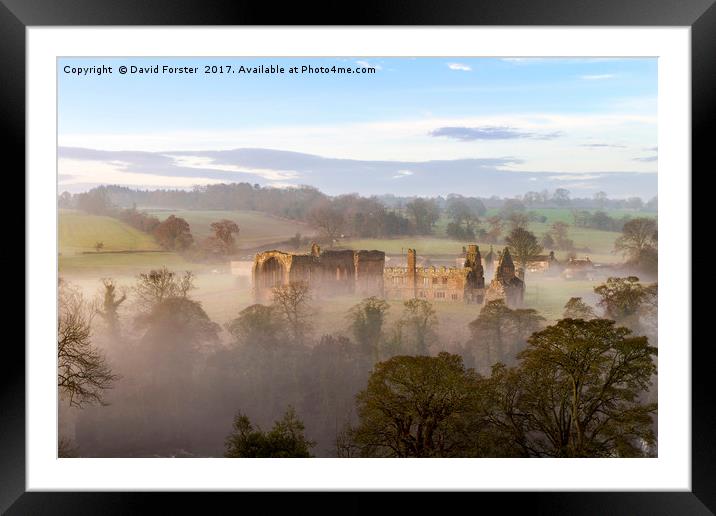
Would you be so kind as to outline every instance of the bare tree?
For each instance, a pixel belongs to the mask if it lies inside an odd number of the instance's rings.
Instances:
[[[102,352],[91,343],[92,332],[91,327],[96,308],[85,301],[80,291],[61,280],[59,287],[58,352],[58,388],[68,398],[70,405],[80,407],[86,404],[106,404],[103,400],[103,390],[111,388],[119,376],[113,374]]]
[[[308,214],[308,219],[309,223],[317,227],[320,231],[322,235],[332,243],[335,239],[339,237],[345,224],[345,219],[343,213],[336,207],[328,203],[326,203],[313,208]]]
[[[492,243],[497,243],[501,234],[503,230],[504,225],[504,221],[499,216],[495,215],[487,218],[488,229],[487,231],[488,241]]]
[[[134,288],[137,298],[137,302],[140,308],[146,311],[150,309],[157,304],[169,298],[175,297],[186,298],[190,290],[196,288],[193,283],[194,277],[190,271],[187,271],[181,276],[163,266],[161,269],[152,270],[148,273],[143,273],[139,274],[136,286]]]
[[[312,298],[308,284],[304,282],[295,282],[287,285],[278,286],[273,289],[273,303],[275,307],[285,320],[292,337],[296,343],[303,343],[305,339],[312,327],[310,319],[314,313],[310,304]]]
[[[118,308],[127,299],[126,288],[120,289],[121,297],[117,298],[117,286],[112,278],[104,278],[101,280],[104,287],[104,293],[102,306],[103,310],[97,310],[105,321],[108,327],[110,335],[117,337],[119,333],[119,321]]]
[[[509,217],[508,221],[509,221],[510,230],[513,231],[516,229],[527,229],[529,225],[530,220],[528,215],[524,213],[517,212],[513,212]]]

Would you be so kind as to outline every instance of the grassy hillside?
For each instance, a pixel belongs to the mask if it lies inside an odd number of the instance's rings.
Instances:
[[[96,242],[103,242],[103,251],[136,251],[140,250],[151,251],[159,250],[160,248],[151,236],[128,225],[114,218],[103,216],[92,215],[70,210],[59,210],[59,249],[62,254],[76,254],[85,251],[94,251]]]
[[[111,217],[93,215],[71,210],[60,210],[58,218],[59,258],[59,269],[61,274],[90,273],[104,275],[132,274],[138,271],[163,266],[182,268],[186,267],[187,262],[177,254],[169,252],[163,252],[151,236]],[[95,245],[98,241],[103,243],[103,252],[95,252]]]
[[[263,213],[253,211],[191,210],[150,210],[146,211],[162,220],[173,214],[186,220],[190,225],[194,238],[199,241],[211,235],[210,224],[221,219],[228,219],[233,221],[239,226],[240,230],[237,240],[238,249],[251,249],[287,240],[292,237],[298,232],[305,236],[313,235],[315,231],[306,224],[274,217]]]
[[[573,219],[570,209],[544,208],[531,210],[547,218],[546,222],[530,222],[528,227],[539,239],[550,230],[553,223],[560,221],[568,223],[568,238],[573,239],[578,255],[588,255],[591,259],[599,262],[608,263],[620,262],[622,257],[613,253],[614,243],[621,233],[573,226]],[[630,210],[605,210],[610,217],[620,218],[626,215],[633,217],[644,217],[655,218],[657,214],[650,212],[641,212]],[[435,226],[435,237],[446,238],[445,232],[449,219],[443,215]],[[437,249],[455,248],[460,249],[464,243],[450,241],[437,246]],[[428,254],[439,251],[431,251],[433,245],[428,245],[427,249],[422,251],[418,248],[418,253]],[[483,219],[496,214],[500,210],[490,209]],[[558,259],[567,253],[563,251],[557,251]],[[478,242],[481,248],[490,248],[483,243]],[[503,234],[503,238],[508,230],[506,226]]]

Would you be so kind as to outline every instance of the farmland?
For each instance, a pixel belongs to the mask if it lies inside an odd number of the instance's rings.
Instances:
[[[132,227],[114,218],[105,216],[91,215],[71,210],[59,210],[58,219],[59,270],[62,275],[71,274],[82,274],[113,275],[133,272],[163,265],[171,267],[186,267],[186,261],[175,253],[163,252],[151,236]],[[98,242],[102,243],[101,253],[96,250],[95,246]]]
[[[211,235],[210,223],[223,219],[233,220],[239,227],[241,231],[236,239],[238,249],[251,250],[287,240],[292,237],[298,232],[305,236],[314,234],[313,229],[305,223],[273,217],[263,213],[252,211],[190,210],[155,210],[147,209],[148,213],[162,220],[173,214],[186,220],[189,224],[195,240],[200,241]]]
[[[560,221],[568,224],[568,238],[573,240],[578,256],[589,256],[594,262],[609,263],[621,262],[621,256],[614,254],[614,242],[620,236],[619,232],[601,230],[574,226],[571,210],[567,208],[538,208],[530,211],[546,218],[545,222],[530,221],[526,228],[532,232],[540,239],[549,231],[554,223]],[[391,239],[384,240],[384,246],[397,254],[401,248],[410,247],[416,248],[419,254],[454,254],[468,243],[454,240],[447,237],[445,231],[449,220],[444,214],[435,225],[434,236],[421,238]],[[621,209],[619,210],[604,210],[610,217],[618,219],[625,216],[655,218],[657,213]],[[344,247],[362,245],[367,249],[381,249],[381,241],[371,240],[343,241]],[[490,209],[482,218],[483,220],[500,212],[496,209]],[[481,249],[489,249],[489,244],[485,242],[477,242]],[[567,253],[563,251],[556,251],[558,259],[564,257]],[[508,230],[506,226],[502,235],[503,239]],[[505,244],[495,244],[496,249]],[[416,242],[412,247],[408,242]]]
[[[106,216],[91,215],[71,210],[60,210],[58,219],[59,249],[63,255],[81,253],[87,251],[94,251],[96,242],[103,242],[103,251],[138,251],[143,250],[152,251],[161,250],[151,236],[116,219]]]
[[[114,218],[91,215],[62,209],[59,215],[60,273],[73,281],[78,281],[91,294],[99,287],[99,277],[111,276],[127,287],[133,285],[137,273],[164,266],[177,271],[190,270],[196,274],[196,287],[191,295],[201,302],[212,319],[222,324],[237,316],[238,312],[252,303],[249,278],[228,275],[224,266],[191,263],[175,253],[161,251],[151,236],[135,229]],[[154,210],[149,212],[163,220],[172,213],[189,221],[196,240],[209,236],[209,223],[224,218],[234,220],[241,229],[238,240],[239,247],[248,251],[285,241],[297,232],[307,236],[314,232],[305,225],[250,211],[168,211]],[[439,223],[434,236],[370,239],[346,239],[337,244],[337,248],[370,249],[384,250],[389,256],[388,265],[410,247],[417,249],[419,256],[449,258],[460,256],[463,246],[469,243],[445,238],[444,219]],[[561,315],[565,303],[571,296],[580,296],[593,303],[592,289],[596,282],[582,281],[565,281],[536,274],[529,274],[526,281],[525,304],[538,310],[551,321]],[[621,258],[611,253],[617,233],[569,226],[569,235],[579,249],[590,248],[589,253],[580,251],[580,255],[588,254],[594,261],[615,262]],[[475,306],[436,302],[436,309],[441,325],[456,328],[458,341],[466,330],[465,323],[477,316],[478,310]],[[332,299],[330,303],[321,303],[314,321],[318,327],[342,329],[346,326],[345,313],[357,300],[350,297]],[[539,236],[549,229],[551,222],[570,217],[569,210],[542,210],[549,220],[543,223],[531,222],[528,228]],[[398,317],[402,309],[400,301],[391,301],[391,317]],[[104,243],[103,252],[95,252],[95,242]],[[484,255],[491,245],[478,242]],[[563,259],[566,252],[557,252],[558,259]]]

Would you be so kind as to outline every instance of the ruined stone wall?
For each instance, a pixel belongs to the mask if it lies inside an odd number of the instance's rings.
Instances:
[[[474,272],[469,268],[447,267],[416,267],[413,271],[408,267],[392,267],[385,270],[385,283],[384,288],[387,298],[404,300],[415,298],[433,301],[467,302],[472,303],[481,302],[484,294],[484,288],[475,288],[471,282],[470,275]],[[410,279],[414,276],[414,285]]]
[[[256,254],[252,271],[252,280],[254,295],[256,302],[261,303],[270,301],[272,297],[272,289],[276,286],[288,284],[290,280],[290,273],[294,256],[290,254],[279,251],[270,251]]]
[[[375,296],[382,297],[384,294],[384,281],[385,253],[381,251],[367,251],[361,250],[354,253],[355,281],[356,294],[365,297]]]
[[[255,258],[252,273],[255,302],[265,303],[272,299],[272,289],[276,286],[299,282],[306,282],[317,296],[343,295],[356,293],[367,296],[374,295],[383,296],[383,273],[385,254],[379,251],[332,250],[321,252],[317,245],[313,245],[310,254],[292,254],[279,251],[270,251],[257,254]]]
[[[347,249],[347,251],[323,251],[320,255],[315,266],[315,277],[311,285],[319,295],[345,294],[350,294],[354,292],[355,288],[355,275],[354,252]]]
[[[291,254],[278,251],[272,251],[256,254],[252,274],[256,302],[265,303],[271,300],[273,287],[294,282],[307,282],[317,296],[344,295],[354,294],[361,297],[376,296],[404,300],[418,298],[435,301],[483,303],[486,290],[481,256],[476,245],[470,245],[467,250],[463,267],[417,267],[417,256],[414,249],[409,249],[407,267],[385,267],[385,253],[378,251],[331,250],[322,252],[315,244],[309,254]]]

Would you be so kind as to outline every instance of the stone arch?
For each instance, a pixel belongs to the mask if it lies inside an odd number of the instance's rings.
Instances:
[[[258,265],[257,270],[258,288],[265,289],[270,289],[283,284],[286,273],[283,263],[276,256],[271,256]]]
[[[270,300],[272,296],[272,289],[277,286],[288,284],[290,274],[292,269],[292,263],[291,256],[281,252],[273,251],[256,254],[252,271],[253,289],[255,301],[261,303]]]

